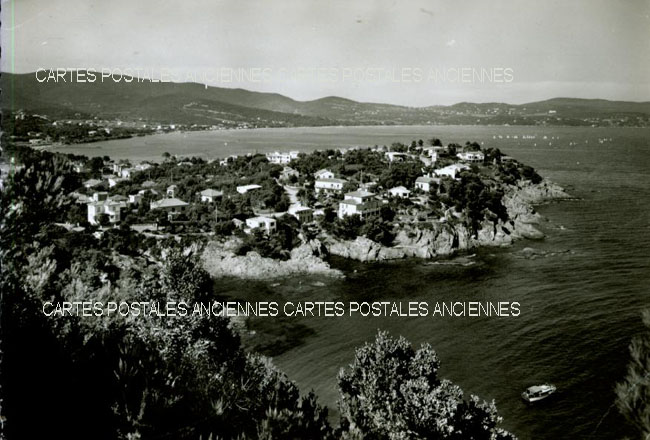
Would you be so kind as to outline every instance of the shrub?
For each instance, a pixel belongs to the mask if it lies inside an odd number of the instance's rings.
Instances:
[[[403,338],[394,338],[380,331],[374,342],[357,349],[353,363],[347,368],[340,371],[338,379],[340,395],[341,429],[343,438],[402,439],[513,439],[513,435],[497,427],[501,420],[494,404],[481,401],[474,395],[464,401],[462,389],[451,382],[438,377],[439,361],[435,352],[426,343],[416,350]]]

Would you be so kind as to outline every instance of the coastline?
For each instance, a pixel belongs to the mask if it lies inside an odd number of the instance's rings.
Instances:
[[[232,239],[224,242],[211,241],[203,251],[201,257],[202,266],[213,278],[230,277],[253,280],[264,280],[281,278],[298,275],[318,275],[336,278],[343,278],[343,274],[340,270],[331,268],[329,264],[322,257],[326,251],[319,240],[313,240],[293,249],[289,260],[281,260],[263,257],[255,251],[251,251],[244,255],[236,255],[236,249],[241,241],[237,239]]]
[[[460,251],[465,251],[480,247],[503,247],[512,245],[515,241],[523,239],[539,240],[544,238],[544,234],[535,227],[544,218],[533,209],[535,205],[555,200],[564,200],[572,198],[561,186],[544,179],[540,184],[524,183],[507,187],[504,201],[509,217],[508,221],[494,223],[485,219],[475,237],[464,224],[437,224],[433,230],[423,230],[416,228],[401,229],[395,238],[396,245],[389,247],[371,241],[364,237],[359,237],[355,240],[343,241],[331,239],[326,244],[331,254],[364,262],[392,260],[414,257],[425,259],[450,256]]]
[[[522,182],[506,187],[504,202],[510,219],[506,222],[484,220],[476,236],[463,224],[438,223],[431,231],[411,227],[400,230],[397,234],[394,246],[385,246],[362,236],[352,240],[342,241],[328,236],[305,243],[291,251],[291,256],[287,261],[263,257],[253,250],[244,255],[235,255],[239,240],[230,240],[223,242],[210,242],[203,251],[201,259],[203,266],[213,278],[232,277],[252,280],[281,278],[299,275],[317,275],[338,278],[345,277],[340,270],[331,268],[326,259],[329,254],[363,262],[370,262],[413,258],[432,259],[449,256],[480,247],[506,247],[521,239],[539,240],[544,238],[544,234],[535,226],[545,219],[534,210],[534,206],[551,201],[566,200],[572,198],[562,187],[545,179],[537,184]]]

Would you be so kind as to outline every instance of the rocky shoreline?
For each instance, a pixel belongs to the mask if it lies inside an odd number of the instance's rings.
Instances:
[[[526,182],[507,187],[503,201],[510,219],[505,223],[499,220],[495,225],[490,219],[483,222],[476,237],[464,224],[437,223],[430,229],[420,229],[416,227],[406,227],[398,232],[393,246],[388,247],[362,237],[347,241],[339,240],[329,236],[312,240],[292,250],[290,258],[284,261],[260,256],[257,252],[249,252],[243,256],[235,255],[240,239],[232,239],[222,243],[214,242],[207,245],[202,254],[203,267],[214,277],[235,277],[245,279],[271,279],[299,275],[319,275],[338,278],[344,276],[340,270],[334,269],[324,260],[329,254],[365,262],[392,260],[413,257],[428,259],[447,256],[481,246],[503,247],[521,239],[542,239],[545,235],[535,227],[544,219],[534,210],[534,206],[550,201],[572,198],[558,185],[545,180],[538,184]]]
[[[330,254],[365,262],[390,260],[414,257],[427,259],[452,255],[457,252],[469,250],[481,246],[508,246],[518,239],[542,239],[545,235],[535,227],[544,219],[535,211],[533,206],[550,201],[572,198],[560,186],[548,181],[537,184],[526,182],[507,187],[503,202],[508,212],[509,220],[505,223],[499,220],[495,225],[490,219],[483,222],[476,237],[464,224],[436,223],[432,229],[420,229],[416,227],[407,227],[398,232],[393,246],[387,247],[363,237],[358,237],[354,240],[342,241],[329,238],[324,242]]]
[[[316,275],[339,278],[343,277],[343,273],[339,270],[331,268],[329,264],[323,259],[328,252],[318,240],[313,240],[293,249],[289,260],[280,260],[262,257],[259,253],[252,251],[242,256],[236,254],[236,249],[242,241],[238,239],[231,239],[224,243],[214,242],[209,243],[203,251],[201,258],[203,268],[213,277],[232,277],[255,280],[260,279],[271,279],[299,275]]]

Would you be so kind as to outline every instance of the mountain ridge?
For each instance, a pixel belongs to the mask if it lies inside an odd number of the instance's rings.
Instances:
[[[647,125],[650,120],[650,101],[618,101],[595,98],[591,99],[559,97],[522,104],[461,102],[451,105],[436,105],[413,107],[384,103],[361,102],[338,96],[329,96],[307,101],[300,101],[278,93],[253,91],[242,88],[228,88],[208,86],[197,83],[156,82],[125,76],[130,82],[101,81],[98,74],[96,82],[38,82],[35,72],[22,74],[1,73],[0,84],[3,90],[2,107],[6,111],[11,101],[14,109],[21,108],[34,111],[45,109],[56,116],[57,111],[74,112],[96,115],[103,118],[117,118],[166,122],[208,124],[220,121],[247,121],[262,126],[363,125],[464,124],[529,124],[584,125],[596,122],[617,120],[624,125]]]

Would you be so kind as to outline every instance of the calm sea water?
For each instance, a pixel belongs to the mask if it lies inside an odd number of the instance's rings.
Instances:
[[[650,129],[497,127],[348,127],[173,134],[64,149],[76,153],[157,160],[163,152],[216,157],[242,152],[384,144],[436,136],[447,142],[483,141],[485,146],[496,146],[537,169],[543,175],[564,186],[577,200],[548,204],[537,209],[549,220],[542,226],[548,237],[541,241],[520,242],[508,249],[482,249],[475,254],[472,265],[443,265],[417,260],[380,264],[364,264],[335,259],[334,264],[347,272],[346,280],[305,278],[251,283],[224,281],[219,288],[221,293],[254,300],[297,301],[335,300],[346,301],[519,301],[522,313],[518,318],[314,318],[277,320],[262,323],[284,338],[285,345],[273,359],[305,391],[313,388],[323,402],[336,411],[336,373],[353,359],[354,348],[373,338],[379,328],[404,336],[416,344],[428,342],[437,350],[442,362],[441,375],[458,383],[466,392],[495,400],[506,427],[523,439],[590,438],[599,439],[620,438],[633,433],[613,406],[615,385],[625,374],[630,339],[641,331],[640,311],[650,305]],[[559,386],[557,396],[538,405],[526,406],[518,396],[527,386],[546,380]],[[527,260],[520,251],[529,246],[546,256]],[[535,135],[536,139],[522,139],[522,135]]]

